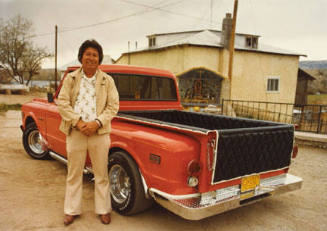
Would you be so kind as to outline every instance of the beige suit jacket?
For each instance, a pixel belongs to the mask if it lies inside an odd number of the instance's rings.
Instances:
[[[101,134],[110,133],[111,129],[111,121],[113,117],[117,114],[119,107],[119,96],[115,84],[113,80],[110,76],[98,69],[96,76],[96,82],[95,86],[96,96],[96,108],[97,118],[102,122],[102,127],[96,133]],[[80,68],[75,71],[68,74],[65,78],[61,89],[59,94],[57,103],[58,107],[62,120],[59,128],[64,134],[69,135],[72,129],[77,123],[81,116],[74,111],[74,107],[79,93],[81,80],[82,76],[82,68]]]

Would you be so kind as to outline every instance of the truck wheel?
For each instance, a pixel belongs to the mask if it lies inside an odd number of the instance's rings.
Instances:
[[[27,124],[25,131],[24,129],[22,140],[23,138],[23,145],[26,152],[32,157],[36,159],[49,159],[49,155],[48,151],[43,151],[42,146],[40,134],[35,122],[34,122]]]
[[[125,153],[120,151],[118,151],[109,156],[109,166],[108,164],[112,207],[114,210],[123,215],[130,215],[138,213],[143,211],[147,209],[152,206],[153,201],[145,198],[145,194],[144,189],[139,171],[137,165],[131,157]]]

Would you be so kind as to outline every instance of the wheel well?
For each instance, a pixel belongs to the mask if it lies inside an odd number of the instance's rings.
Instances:
[[[130,153],[122,148],[118,147],[113,147],[115,148],[111,148],[109,151],[109,156],[118,151],[124,152],[125,153],[134,161],[138,168],[139,168],[137,161],[136,161]]]
[[[113,147],[115,148],[111,148],[109,151],[109,156],[114,153],[118,151],[121,151],[126,153],[127,154],[135,161],[133,157],[125,150],[121,148],[117,147]]]
[[[29,124],[34,122],[35,124],[35,122],[33,118],[29,116],[29,117],[26,118],[25,123],[25,127]]]

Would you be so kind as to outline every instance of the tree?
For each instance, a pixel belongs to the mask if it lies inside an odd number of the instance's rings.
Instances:
[[[26,77],[26,85],[28,85],[31,80],[33,76],[39,74],[39,72],[41,68],[41,63],[44,58],[47,58],[51,56],[52,55],[48,53],[45,48],[41,48],[35,47],[35,48],[31,46],[27,46],[27,48],[26,48],[28,56],[23,56],[22,60],[23,66],[24,71],[25,69]]]
[[[41,48],[35,47],[30,39],[31,37],[32,24],[29,20],[25,19],[19,15],[12,18],[5,22],[2,19],[0,22],[0,62],[3,67],[4,71],[14,80],[24,85],[24,75],[27,75],[26,84],[28,84],[32,77],[38,73],[41,68],[41,63],[43,59],[51,56],[51,54],[47,52],[45,48]]]

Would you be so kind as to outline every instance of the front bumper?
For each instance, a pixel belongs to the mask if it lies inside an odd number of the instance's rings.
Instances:
[[[179,196],[170,195],[151,188],[149,190],[150,194],[157,203],[174,213],[188,220],[198,220],[218,214],[243,206],[254,203],[267,197],[293,191],[301,188],[303,180],[300,178],[289,174],[285,174],[280,176],[264,179],[260,182],[260,186],[253,191],[241,194],[239,185],[230,187],[207,193]]]

